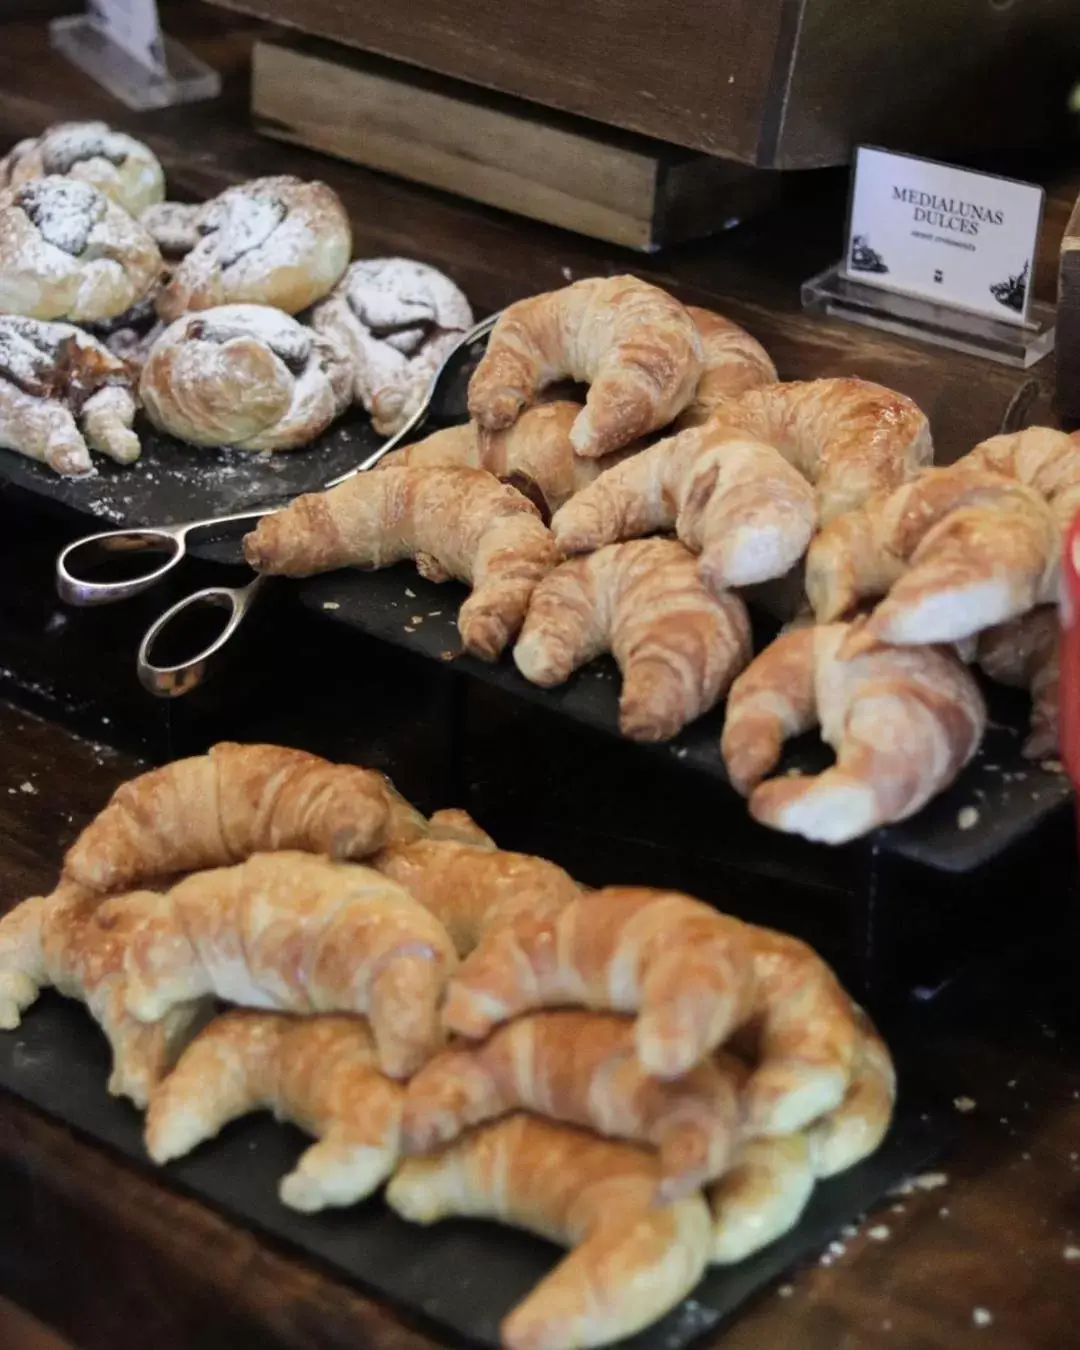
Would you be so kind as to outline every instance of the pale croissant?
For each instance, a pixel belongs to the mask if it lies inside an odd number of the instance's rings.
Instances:
[[[806,588],[819,622],[829,622],[849,612],[861,600],[886,596],[857,635],[864,645],[876,640],[904,644],[957,641],[1015,617],[1039,603],[1057,597],[1059,533],[1050,507],[1035,490],[965,459],[947,468],[927,470],[915,480],[828,524],[812,542],[807,559]]]
[[[1069,434],[1047,427],[1031,427],[1019,432],[996,436],[978,444],[961,462],[986,469],[1014,479],[1034,489],[1049,505],[1061,530],[1065,532],[1080,509],[1080,433]]]
[[[410,466],[458,466],[484,469],[517,489],[551,514],[558,510],[572,495],[625,455],[622,451],[598,460],[581,457],[574,452],[569,433],[582,405],[565,401],[556,401],[527,408],[511,426],[499,431],[484,430],[475,421],[444,428],[424,440],[388,454],[378,468]]]
[[[144,1107],[151,1093],[210,1009],[207,1000],[177,1003],[153,1023],[140,1022],[127,1013],[125,999],[124,951],[153,894],[139,892],[106,900],[68,884],[50,895],[26,900],[0,920],[0,1029],[17,1028],[22,1013],[34,1003],[41,989],[52,985],[63,995],[83,1001],[106,1035],[113,1053],[108,1089],[112,1095],[128,1097],[137,1107]]]
[[[1059,700],[1061,629],[1057,606],[1042,606],[1002,626],[986,630],[979,635],[975,658],[977,663],[990,678],[1006,685],[1027,689],[1031,695],[1032,705],[1029,733],[1023,748],[1024,756],[1035,760],[1055,756],[1059,753]]]
[[[541,581],[534,592],[525,624],[514,650],[514,661],[523,676],[546,688],[563,682],[578,668],[606,651],[612,652],[623,678],[619,707],[619,726],[625,736],[642,741],[665,740],[717,704],[752,654],[749,618],[742,600],[729,592],[715,595],[701,582],[696,557],[675,540],[648,539],[610,545],[588,556],[567,560]]]
[[[725,1172],[742,1127],[740,1089],[747,1072],[732,1056],[708,1058],[684,1076],[669,1082],[647,1076],[636,1057],[633,1022],[615,1015],[566,1010],[529,1014],[496,1029],[483,1044],[446,1050],[418,1072],[406,1090],[402,1146],[410,1153],[430,1152],[473,1126],[519,1108],[568,1123],[591,1128],[599,1133],[655,1146],[659,1152],[662,1197],[667,1201],[686,1195]]]
[[[567,378],[590,385],[587,400],[569,435],[575,451],[582,456],[598,459],[667,424],[692,401],[702,369],[703,345],[689,313],[668,293],[631,276],[590,279],[516,303],[504,311],[493,330],[487,349],[469,385],[469,412],[485,429],[498,430],[511,425],[525,406],[548,385]]]
[[[713,1263],[724,1265],[738,1263],[787,1233],[799,1220],[819,1178],[829,1177],[857,1164],[877,1149],[889,1128],[896,1092],[895,1074],[889,1053],[863,1013],[859,1013],[859,1044],[850,1084],[841,1104],[801,1132],[746,1139],[739,1148],[730,1169],[707,1192],[714,1217]]]
[[[717,407],[714,420],[777,448],[817,489],[818,516],[825,523],[859,506],[876,493],[890,490],[913,478],[918,470],[932,461],[933,449],[927,417],[910,398],[885,387],[855,378],[833,378],[804,382],[779,383],[749,390]]]
[[[238,862],[256,852],[293,848],[343,858],[363,858],[390,842],[421,837],[426,827],[423,817],[403,800],[383,774],[349,765],[335,765],[307,752],[278,746],[219,743],[205,755],[180,760],[137,777],[118,788],[103,811],[82,831],[64,859],[64,877],[98,893],[130,888],[143,880]]]
[[[450,982],[443,1018],[449,1030],[471,1038],[485,1037],[498,1024],[535,1008],[569,1006],[636,1014],[635,1042],[641,1067],[658,1078],[673,1079],[690,1070],[738,1029],[753,1036],[758,1063],[745,1092],[747,1119],[753,1132],[770,1134],[794,1130],[839,1104],[847,1087],[857,1036],[850,1004],[829,968],[803,943],[720,914],[706,905],[674,892],[614,887],[581,896],[551,916],[521,915],[490,930]]]
[[[715,590],[752,584],[785,574],[800,560],[810,540],[815,524],[814,494],[808,483],[774,448],[711,423],[666,439],[608,470],[574,496],[553,518],[552,529],[559,548],[568,553],[586,552],[617,540],[674,529],[684,544],[701,557],[701,577]]]
[[[777,371],[767,352],[748,332],[718,313],[689,305],[687,310],[694,322],[703,344],[703,370],[691,403],[678,417],[678,429],[701,425],[727,400],[749,389],[778,381]]]
[[[654,1322],[692,1289],[704,1271],[711,1245],[711,1222],[706,1204],[698,1193],[663,1207],[654,1203],[659,1173],[655,1156],[641,1148],[595,1137],[587,1132],[518,1114],[470,1133],[438,1155],[404,1161],[387,1188],[387,1202],[406,1220],[427,1224],[456,1215],[496,1219],[574,1249],[501,1324],[500,1339],[509,1350],[577,1350],[616,1341]]]
[[[356,1203],[372,1193],[391,1173],[398,1160],[403,1087],[380,1072],[374,1039],[363,1017],[327,1014],[301,1017],[281,1013],[231,1010],[208,1024],[185,1051],[174,1070],[152,1095],[146,1120],[145,1139],[149,1156],[159,1164],[183,1155],[219,1132],[230,1121],[263,1109],[317,1137],[280,1184],[280,1197],[287,1206],[307,1212]]]
[[[577,883],[557,865],[537,857],[446,837],[446,827],[437,821],[438,813],[432,819],[432,833],[443,835],[387,847],[370,860],[373,867],[404,888],[442,923],[462,957],[474,949],[487,929],[521,914],[537,916],[556,913],[581,893]]]
[[[952,782],[977,749],[986,726],[986,710],[978,688],[965,667],[949,652],[935,647],[875,647],[847,660],[841,654],[854,626],[834,624],[797,628],[781,635],[738,677],[729,698],[721,749],[731,782],[750,799],[750,813],[762,823],[821,842],[843,843],[882,825],[909,817]],[[836,765],[817,775],[760,780],[777,764],[784,740],[816,725],[837,754]]]
[[[348,566],[379,568],[413,557],[421,574],[433,582],[454,578],[472,585],[472,594],[461,604],[458,625],[465,651],[484,660],[495,660],[519,630],[535,585],[556,563],[559,557],[551,535],[531,502],[487,472],[472,469],[404,467],[359,475],[326,492],[302,496],[281,511],[268,516],[244,539],[245,557],[251,566],[264,573],[304,576]]]
[[[295,852],[257,854],[237,866],[195,873],[146,906],[145,918],[134,930],[125,948],[126,1005],[141,1020],[158,1020],[177,1004],[211,994],[234,1004],[296,1012],[364,1012],[370,1019],[383,1072],[394,1078],[409,1076],[440,1046],[439,1011],[445,981],[456,965],[456,954],[444,927],[405,890],[369,868]]]

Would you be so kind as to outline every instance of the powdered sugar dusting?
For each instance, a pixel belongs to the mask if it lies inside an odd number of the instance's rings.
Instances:
[[[79,256],[86,248],[93,228],[105,212],[105,199],[96,189],[77,180],[51,178],[31,181],[19,189],[14,201],[26,214],[46,241],[74,257]]]
[[[184,337],[222,344],[238,337],[253,337],[264,343],[296,374],[303,368],[311,357],[314,334],[294,319],[280,311],[268,306],[238,304],[218,307],[185,318]]]
[[[266,243],[285,218],[288,209],[278,197],[234,189],[225,193],[213,203],[200,222],[200,234],[214,234],[214,246],[219,264],[223,269],[232,266],[243,256]]]
[[[48,174],[65,174],[77,163],[94,158],[106,159],[115,166],[121,166],[138,146],[138,142],[122,133],[112,131],[105,122],[68,123],[54,128],[41,137],[42,163]]]

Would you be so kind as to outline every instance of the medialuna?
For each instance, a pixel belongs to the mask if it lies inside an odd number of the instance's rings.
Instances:
[[[914,207],[913,217],[916,222],[923,222],[942,228],[973,235],[978,233],[979,224],[1001,225],[1005,218],[1002,210],[910,188],[893,187],[893,199],[907,202]]]

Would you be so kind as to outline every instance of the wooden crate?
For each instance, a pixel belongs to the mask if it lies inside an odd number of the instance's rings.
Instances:
[[[1075,0],[685,0],[425,0],[422,5],[393,0],[215,0],[231,8],[550,107],[710,154],[764,167],[797,168],[843,163],[860,141],[943,155],[978,148],[1042,144],[1065,119],[1067,94],[1080,64],[1080,27]]]
[[[779,186],[775,176],[554,112],[324,42],[299,38],[292,42],[259,41],[253,54],[252,111],[255,126],[264,133],[620,245],[648,252],[672,242],[711,234],[772,200]]]

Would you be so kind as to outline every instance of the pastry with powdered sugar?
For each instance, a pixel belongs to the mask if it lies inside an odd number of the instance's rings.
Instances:
[[[57,123],[38,136],[21,141],[0,161],[0,187],[14,187],[31,180],[51,176],[64,176],[90,184],[138,219],[152,205],[164,200],[165,180],[161,164],[148,146],[127,134],[113,130],[104,121]]]
[[[355,399],[370,413],[376,432],[388,436],[399,430],[419,406],[436,371],[462,335],[474,324],[469,301],[452,281],[430,265],[402,258],[380,258],[354,262],[330,297],[312,315],[312,325],[349,353],[355,366]]]
[[[157,428],[199,446],[227,446],[254,451],[299,449],[320,434],[351,402],[352,366],[335,345],[279,310],[259,305],[235,304],[186,315],[171,324],[153,345],[141,372],[139,390],[147,415]]]
[[[94,472],[89,450],[99,451],[121,464],[132,463],[140,454],[140,442],[132,429],[136,408],[131,369],[94,338],[72,325],[19,317],[0,317],[0,445],[47,465],[63,476],[85,475]]]
[[[155,242],[136,220],[95,187],[75,179],[53,176],[27,182],[0,193],[0,314],[19,315],[46,320],[66,320],[80,324],[103,322],[124,313],[150,292],[160,277],[163,262]]]
[[[183,254],[157,298],[158,314],[169,323],[186,313],[234,303],[267,304],[294,315],[328,295],[346,270],[351,253],[351,231],[347,215],[337,194],[325,184],[283,175],[259,179],[233,187],[198,208],[194,215],[183,209],[156,208],[149,222],[170,254]]]

